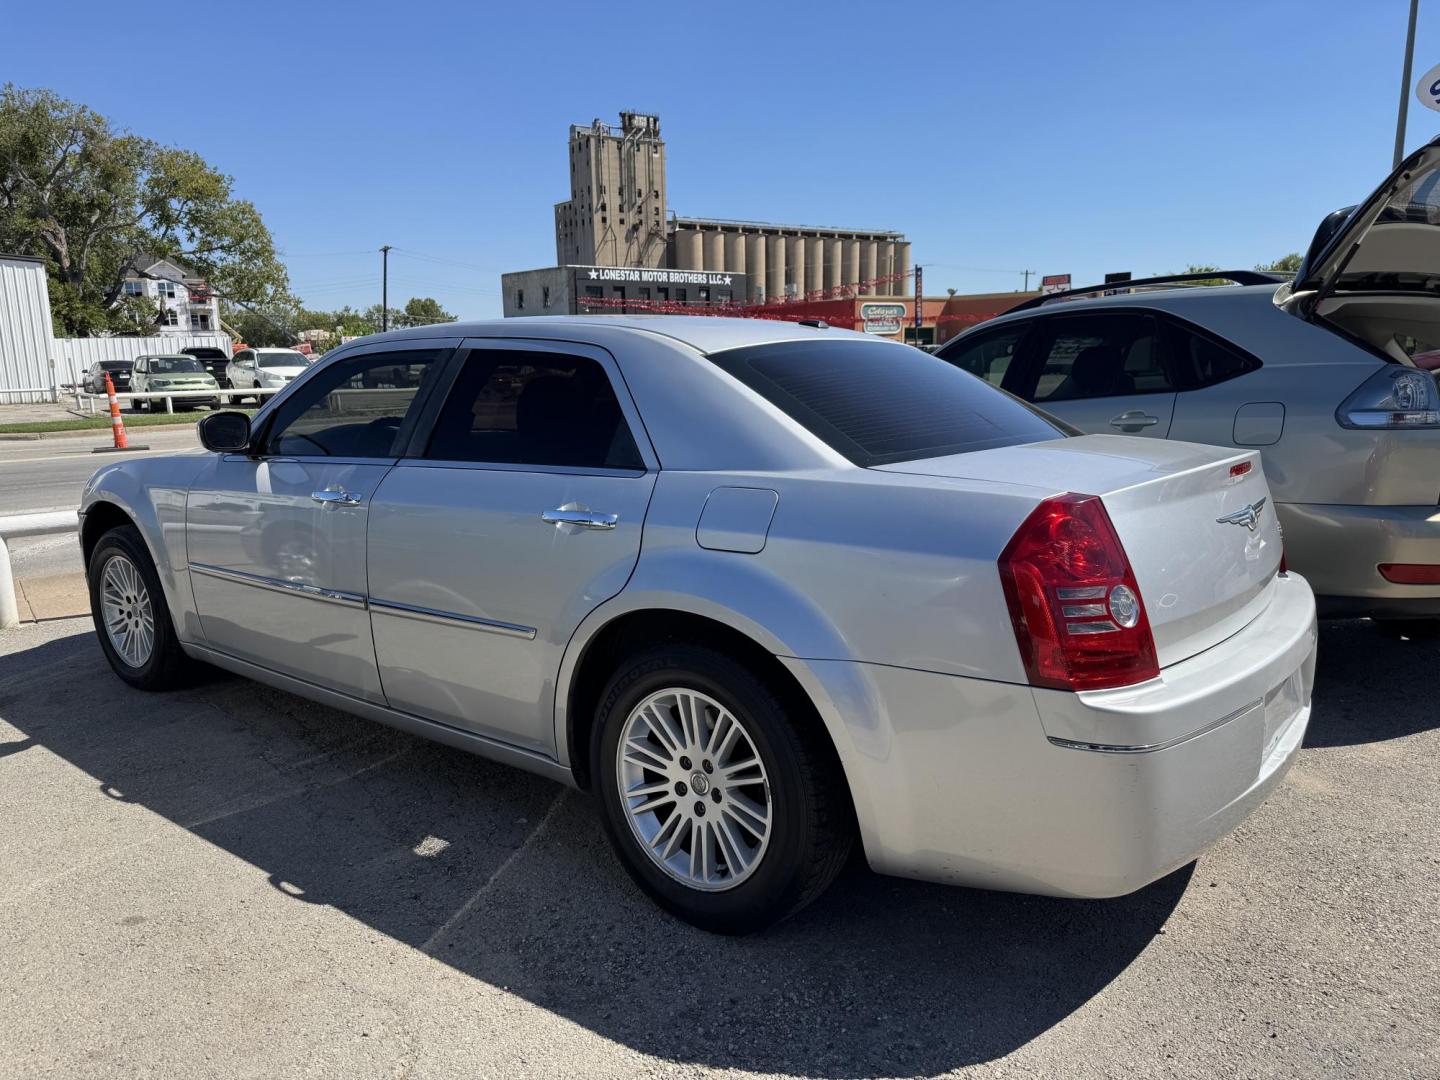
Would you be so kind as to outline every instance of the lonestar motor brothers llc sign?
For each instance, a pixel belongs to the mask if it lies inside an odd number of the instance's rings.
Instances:
[[[731,286],[737,277],[743,281],[744,276],[727,273],[658,268],[610,267],[577,268],[576,278],[581,282],[612,283],[628,283],[666,285]]]

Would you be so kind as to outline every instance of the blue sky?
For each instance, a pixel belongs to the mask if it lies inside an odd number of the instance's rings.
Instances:
[[[1323,214],[1364,196],[1389,170],[1407,11],[1405,0],[1175,3],[751,4],[391,3],[257,2],[128,8],[111,3],[8,4],[0,36],[0,79],[53,89],[150,138],[199,151],[259,207],[286,257],[294,288],[312,307],[379,302],[379,244],[391,243],[391,300],[430,294],[463,317],[498,315],[500,272],[554,264],[552,204],[567,197],[567,125],[632,109],[659,113],[668,147],[670,208],[680,214],[904,230],[932,293],[1015,290],[1025,269],[1095,280],[1107,271],[1164,272],[1194,262],[1246,267],[1303,248]],[[1422,0],[1415,75],[1440,61],[1440,0]],[[1407,149],[1440,132],[1440,117],[1412,100]]]

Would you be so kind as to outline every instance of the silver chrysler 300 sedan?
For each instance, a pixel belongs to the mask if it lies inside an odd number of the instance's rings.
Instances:
[[[1285,774],[1307,725],[1316,643],[1314,597],[1303,578],[1283,572],[1277,524],[1256,452],[1116,436],[1070,437],[1028,406],[923,351],[849,332],[753,320],[606,317],[514,320],[402,331],[350,344],[307,370],[254,417],[215,413],[199,425],[206,451],[126,461],[102,468],[84,490],[81,534],[100,642],[119,677],[157,691],[180,681],[195,659],[593,791],[622,863],[657,902],[696,925],[728,933],[754,929],[794,911],[825,889],[857,837],[871,866],[885,873],[991,888],[1080,897],[1123,895],[1187,863],[1245,816]]]

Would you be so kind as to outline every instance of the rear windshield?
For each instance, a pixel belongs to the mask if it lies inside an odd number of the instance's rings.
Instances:
[[[134,361],[128,360],[122,360],[118,361],[102,361],[100,366],[103,371],[119,371],[128,370],[133,367]]]
[[[257,352],[257,363],[262,368],[282,368],[305,367],[307,362],[305,355],[291,350],[282,352]]]
[[[1024,404],[973,376],[918,349],[885,342],[843,340],[804,340],[749,347],[711,354],[708,359],[764,397],[856,465],[866,467],[1059,438],[1066,433]]]

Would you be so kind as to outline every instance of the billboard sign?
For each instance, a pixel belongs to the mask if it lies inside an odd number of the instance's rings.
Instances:
[[[1045,295],[1066,291],[1071,288],[1071,274],[1043,275],[1041,282],[1041,293]]]
[[[861,303],[860,313],[864,332],[879,335],[895,335],[901,333],[907,309],[903,303]]]

